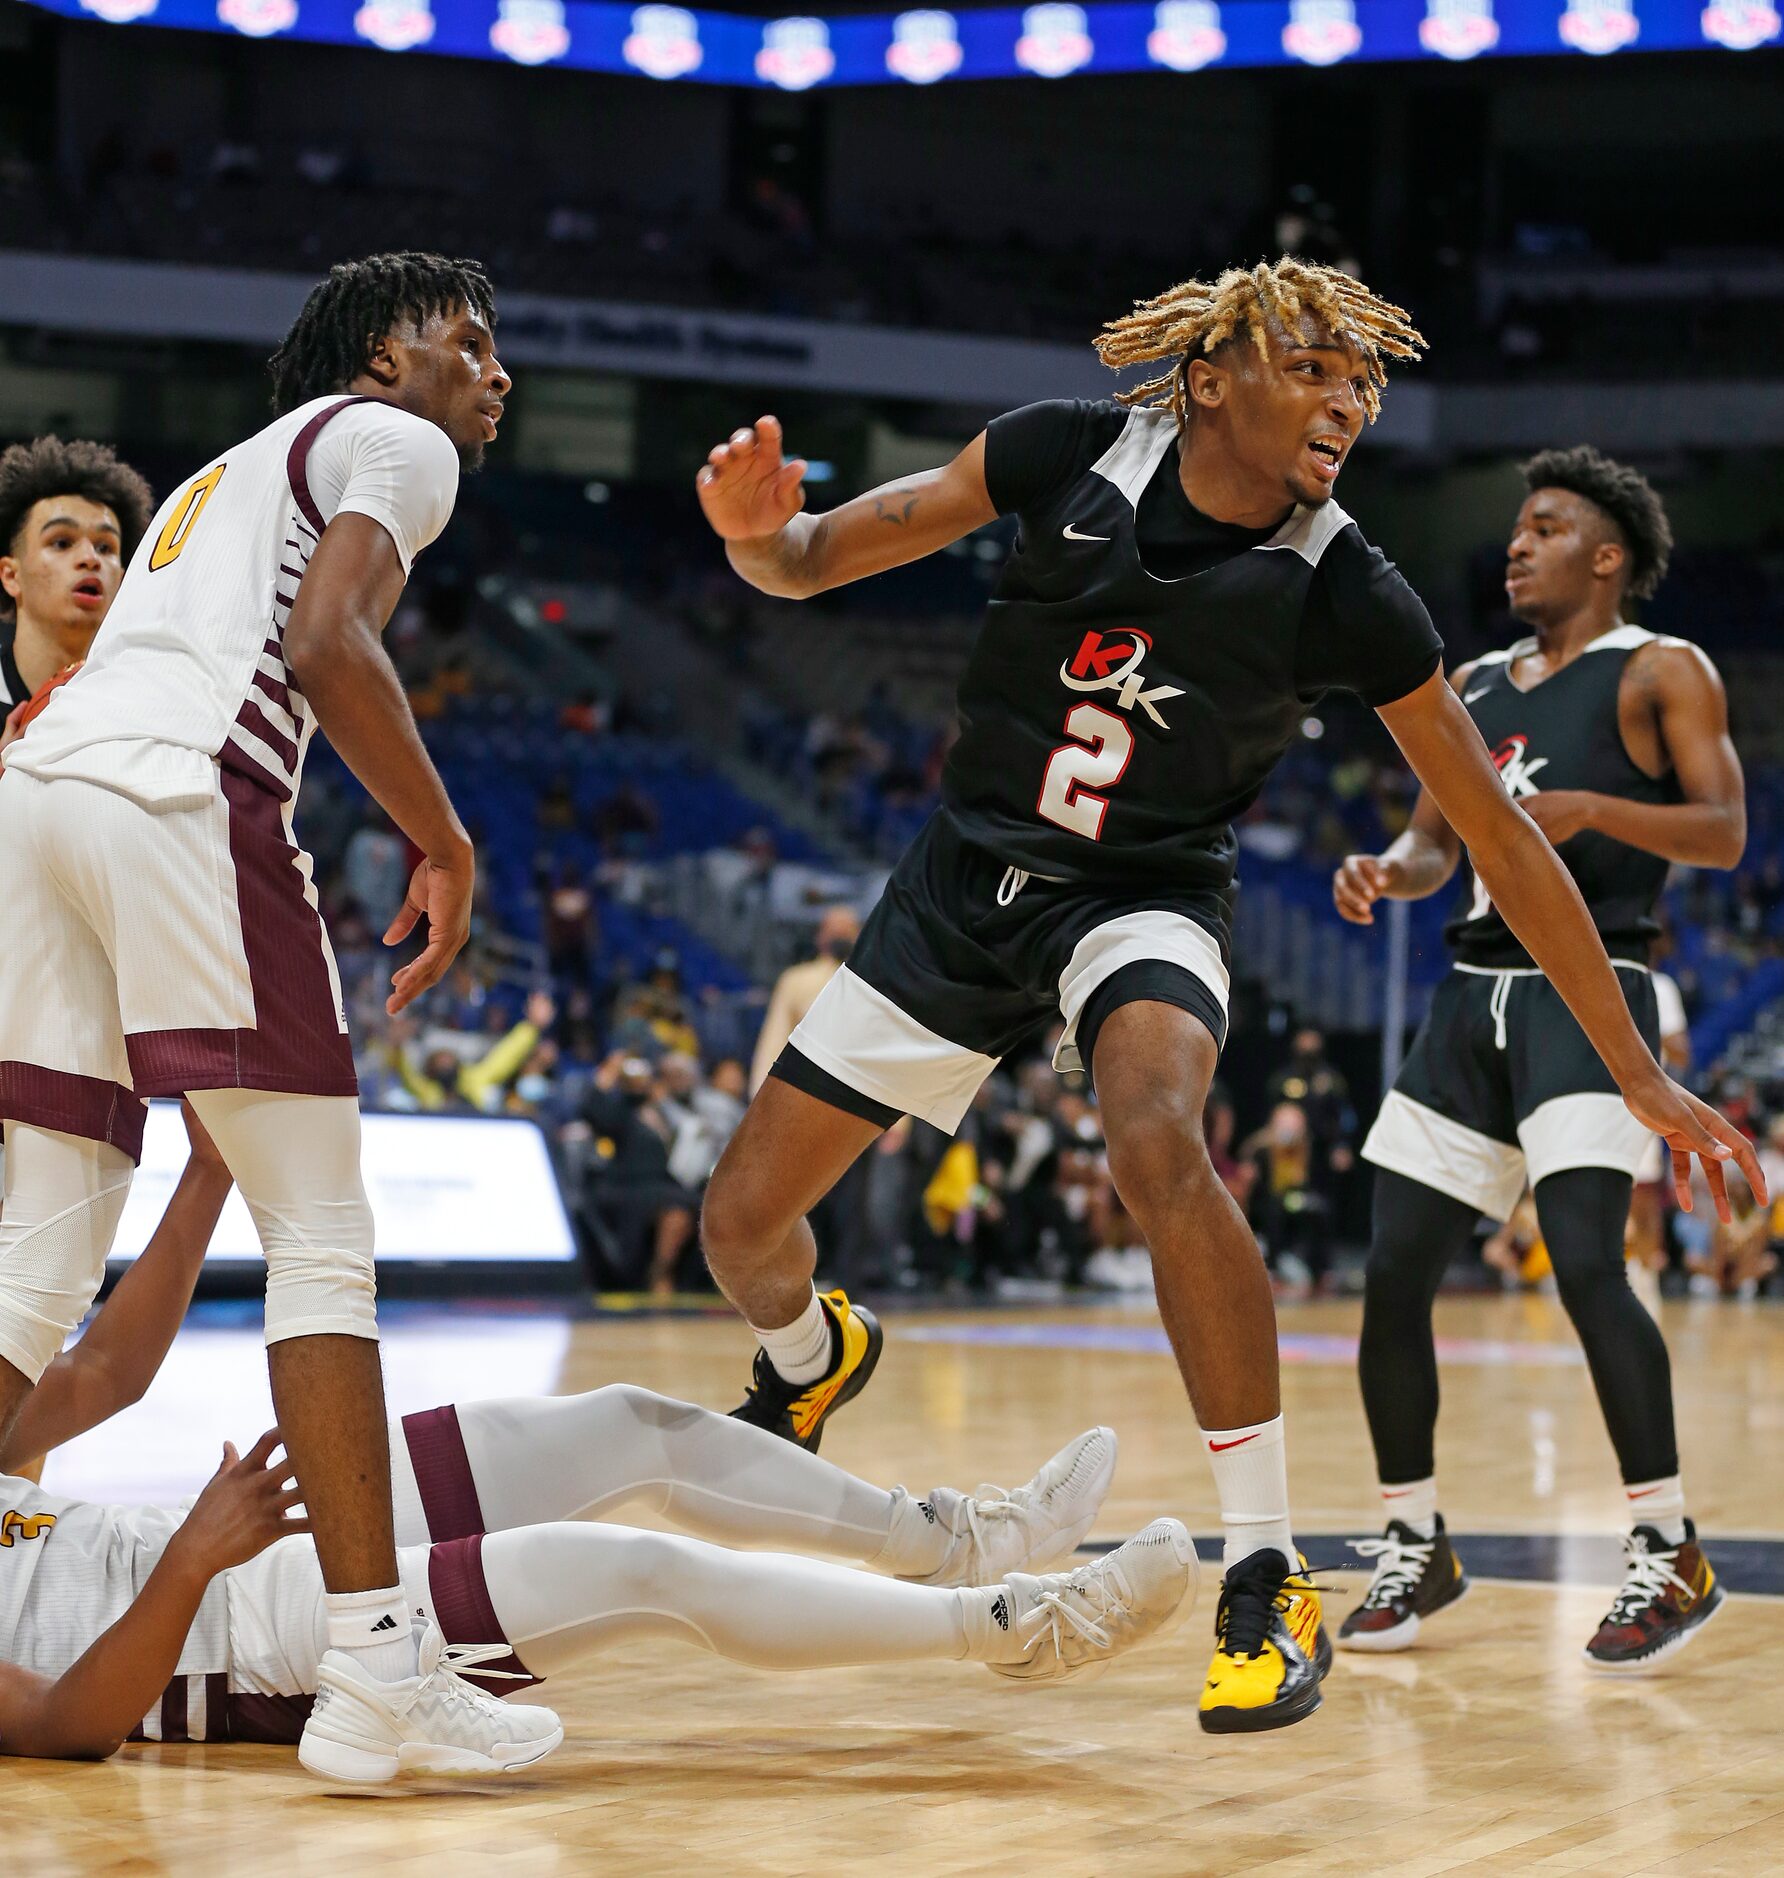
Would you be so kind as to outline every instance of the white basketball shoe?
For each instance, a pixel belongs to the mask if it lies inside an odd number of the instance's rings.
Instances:
[[[330,1649],[320,1660],[317,1696],[299,1744],[299,1760],[308,1771],[332,1783],[381,1784],[408,1770],[441,1774],[502,1774],[535,1764],[561,1745],[564,1733],[554,1712],[542,1706],[515,1704],[496,1699],[457,1673],[511,1654],[508,1645],[447,1645],[437,1627],[429,1623],[419,1638],[420,1672],[416,1677],[385,1684],[367,1675],[347,1653]],[[483,1675],[513,1674],[485,1669]]]
[[[1199,1565],[1190,1535],[1180,1521],[1166,1518],[1157,1520],[1104,1558],[1070,1572],[1040,1577],[1011,1572],[997,1589],[975,1594],[989,1601],[977,1623],[982,1648],[974,1650],[998,1676],[1032,1682],[1055,1682],[1097,1674],[1113,1658],[1146,1639],[1173,1629],[1190,1614],[1199,1580]],[[1004,1660],[998,1632],[1021,1654]]]
[[[1079,1436],[1045,1464],[1027,1485],[1010,1490],[982,1484],[972,1497],[948,1488],[935,1488],[921,1504],[951,1536],[951,1545],[939,1569],[914,1581],[944,1587],[993,1585],[1016,1570],[1041,1571],[1072,1554],[1090,1529],[1112,1484],[1119,1446],[1113,1429],[1098,1426]]]

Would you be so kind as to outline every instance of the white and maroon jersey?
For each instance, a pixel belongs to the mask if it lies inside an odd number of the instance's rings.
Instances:
[[[130,1607],[184,1518],[188,1507],[118,1506],[63,1499],[19,1477],[0,1474],[0,1658],[47,1676],[61,1676]],[[212,1580],[188,1634],[168,1693],[143,1723],[141,1732],[149,1739],[206,1734],[202,1710],[211,1691],[221,1691],[230,1656],[227,1597],[224,1577]]]
[[[135,553],[87,661],[8,753],[7,765],[43,778],[74,777],[103,784],[153,806],[197,805],[215,793],[217,765],[243,773],[289,804],[295,797],[313,717],[284,658],[284,628],[318,539],[334,516],[347,510],[372,516],[389,532],[407,575],[414,556],[437,537],[452,513],[460,471],[456,449],[438,426],[378,399],[333,396],[300,406],[214,461],[164,502]]]

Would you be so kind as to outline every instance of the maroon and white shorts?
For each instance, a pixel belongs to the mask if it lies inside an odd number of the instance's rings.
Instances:
[[[218,768],[215,794],[201,805],[151,809],[117,790],[75,779],[41,780],[18,771],[0,773],[0,1112],[1,1118],[115,1143],[135,1158],[140,1152],[145,1097],[232,1087],[333,1096],[358,1094],[337,968],[317,904],[309,857],[294,843],[288,804],[246,776]]]

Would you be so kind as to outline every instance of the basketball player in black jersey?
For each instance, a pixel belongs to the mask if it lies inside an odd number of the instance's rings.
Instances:
[[[1439,1403],[1431,1303],[1445,1267],[1469,1240],[1480,1214],[1505,1220],[1529,1181],[1565,1308],[1581,1337],[1624,1480],[1633,1522],[1625,1584],[1585,1654],[1606,1669],[1644,1668],[1684,1644],[1724,1597],[1684,1511],[1665,1341],[1625,1278],[1624,1233],[1634,1175],[1648,1139],[1553,982],[1501,912],[1477,867],[1446,933],[1455,963],[1362,1152],[1379,1168],[1359,1367],[1388,1519],[1384,1538],[1359,1545],[1378,1561],[1370,1589],[1339,1632],[1347,1647],[1379,1651],[1410,1646],[1423,1619],[1460,1596],[1467,1582],[1437,1513],[1433,1441]],[[1717,670],[1697,647],[1622,623],[1623,601],[1651,594],[1665,570],[1672,537],[1658,495],[1639,474],[1583,448],[1542,453],[1523,467],[1529,491],[1511,538],[1506,583],[1512,613],[1533,635],[1458,669],[1449,681],[1490,749],[1505,789],[1548,835],[1577,884],[1645,1043],[1657,1051],[1660,1031],[1649,956],[1669,862],[1729,869],[1745,848],[1744,788]],[[1381,856],[1351,856],[1335,876],[1335,902],[1344,917],[1367,925],[1377,898],[1425,898],[1448,882],[1462,854],[1454,824],[1427,788],[1405,833]]]
[[[942,808],[903,858],[853,953],[798,1028],[714,1175],[705,1208],[705,1251],[718,1282],[762,1340],[744,1416],[814,1446],[826,1416],[861,1389],[879,1352],[879,1328],[840,1293],[813,1295],[814,1245],[803,1215],[886,1126],[907,1111],[952,1131],[995,1062],[1063,1014],[1061,1064],[1093,1072],[1116,1186],[1151,1246],[1161,1311],[1193,1402],[1222,1505],[1228,1563],[1200,1720],[1212,1732],[1280,1727],[1314,1711],[1331,1650],[1290,1532],[1271,1289],[1253,1238],[1210,1163],[1200,1121],[1225,1031],[1234,819],[1245,809],[1325,688],[1350,687],[1375,705],[1606,1059],[1640,1118],[1720,1177],[1736,1131],[1667,1081],[1639,1034],[1577,892],[1548,845],[1505,793],[1471,720],[1441,675],[1441,645],[1418,598],[1330,498],[1344,459],[1378,404],[1386,358],[1414,358],[1421,341],[1404,314],[1343,274],[1287,259],[1175,288],[1108,326],[1098,344],[1106,363],[1162,368],[1115,404],[1041,404],[996,420],[948,466],[869,493],[817,518],[804,516],[803,468],[768,417],[711,451],[697,493],[736,570],[766,593],[802,598],[924,556],[1010,512],[1021,527],[959,691],[964,730],[944,773]]]
[[[0,725],[10,718],[55,675],[83,661],[121,583],[123,570],[155,509],[146,481],[104,445],[45,436],[0,453]]]

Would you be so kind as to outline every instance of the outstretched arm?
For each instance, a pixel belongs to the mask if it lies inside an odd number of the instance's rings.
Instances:
[[[1677,804],[1651,804],[1591,791],[1541,792],[1523,805],[1555,846],[1588,829],[1671,861],[1693,866],[1731,868],[1739,864],[1746,842],[1744,777],[1728,731],[1726,695],[1716,667],[1698,648],[1681,642],[1661,642],[1641,651],[1630,677],[1645,690],[1665,755],[1675,772],[1685,801]]]
[[[1642,1041],[1576,884],[1534,824],[1506,792],[1473,722],[1443,677],[1435,675],[1415,691],[1381,709],[1379,714],[1448,823],[1470,851],[1477,874],[1511,928],[1568,1004],[1638,1119],[1669,1140],[1680,1204],[1688,1209],[1692,1153],[1699,1154],[1720,1216],[1729,1217],[1722,1162],[1734,1157],[1759,1196],[1766,1190],[1750,1143],[1719,1114],[1670,1082]]]
[[[103,1759],[115,1751],[160,1698],[176,1670],[185,1639],[211,1580],[218,1572],[247,1561],[282,1535],[309,1530],[308,1522],[289,1511],[300,1500],[286,1460],[270,1461],[280,1437],[274,1428],[243,1458],[226,1442],[221,1467],[172,1538],[131,1607],[67,1670],[54,1680],[12,1664],[0,1664],[0,1753],[40,1758]]]
[[[25,1403],[0,1455],[0,1470],[17,1473],[56,1447],[98,1425],[140,1399],[157,1372],[183,1320],[214,1229],[232,1183],[228,1168],[188,1103],[182,1105],[192,1153],[149,1244],[117,1284],[83,1337],[52,1362]]]
[[[726,542],[728,559],[741,576],[762,591],[778,597],[801,599],[924,557],[997,518],[986,484],[982,432],[947,466],[888,483],[817,517],[803,514],[805,461],[785,458],[780,420],[766,415],[714,449],[697,477],[697,494],[710,525]]]

